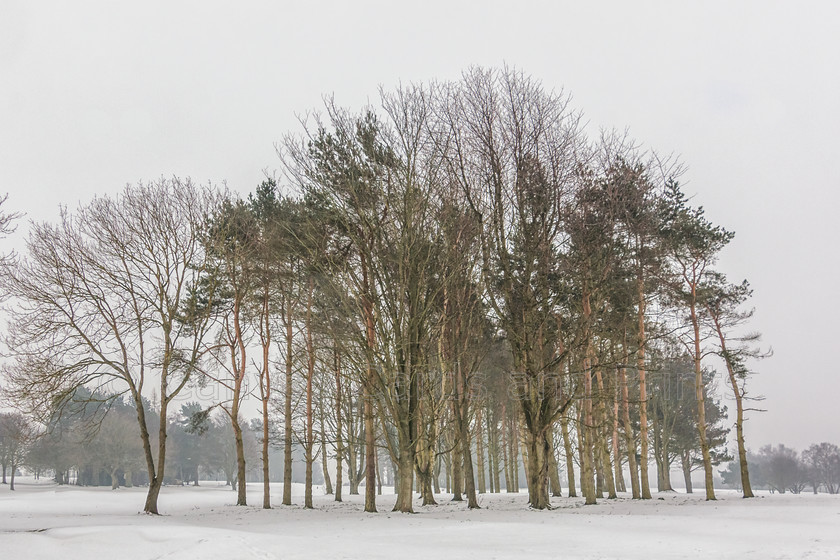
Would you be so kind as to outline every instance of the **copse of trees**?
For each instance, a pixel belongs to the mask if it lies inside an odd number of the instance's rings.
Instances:
[[[650,499],[649,464],[653,454],[660,490],[670,489],[670,466],[679,459],[689,487],[691,470],[704,469],[706,499],[714,499],[712,467],[726,459],[727,412],[714,397],[710,355],[720,357],[736,401],[736,428],[744,496],[751,496],[743,428],[749,359],[760,357],[755,336],[741,337],[749,286],[730,284],[713,265],[733,234],[711,222],[680,190],[679,170],[615,133],[590,141],[566,95],[550,91],[520,71],[473,68],[456,82],[409,85],[380,93],[381,107],[354,112],[328,102],[323,114],[304,123],[303,134],[286,136],[280,148],[285,180],[267,180],[245,199],[176,179],[128,187],[119,197],[97,199],[75,212],[64,211],[59,224],[33,224],[26,250],[4,269],[2,288],[12,297],[6,343],[17,362],[7,369],[6,395],[48,425],[80,387],[132,402],[150,486],[145,510],[154,513],[166,466],[166,440],[173,432],[170,406],[186,386],[211,384],[219,388],[215,402],[185,413],[183,422],[196,430],[215,408],[224,412],[234,442],[238,503],[245,505],[246,448],[241,403],[252,397],[260,401],[264,507],[271,507],[268,487],[269,445],[285,448],[283,505],[291,505],[291,449],[300,444],[306,466],[305,507],[312,507],[313,474],[318,460],[330,488],[328,458],[336,461],[336,501],[346,472],[352,494],[365,485],[365,511],[376,511],[376,491],[393,476],[397,511],[413,512],[415,489],[426,505],[434,504],[441,485],[475,509],[481,491],[517,491],[522,467],[532,509],[550,508],[550,495],[561,495],[560,463],[564,464],[569,496],[581,492],[587,504],[626,489],[625,463],[633,498]],[[161,399],[153,413],[142,406],[152,383]]]

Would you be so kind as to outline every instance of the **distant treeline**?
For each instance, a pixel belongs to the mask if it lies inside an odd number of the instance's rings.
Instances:
[[[777,446],[765,445],[756,453],[751,452],[747,455],[750,473],[750,479],[754,487],[761,488],[780,493],[791,492],[796,494],[809,489],[815,494],[820,491],[835,494],[840,493],[840,447],[834,444],[824,442],[819,444],[813,444],[800,454],[782,444]],[[741,489],[737,463],[730,463],[727,469],[720,472],[724,482],[727,486]]]

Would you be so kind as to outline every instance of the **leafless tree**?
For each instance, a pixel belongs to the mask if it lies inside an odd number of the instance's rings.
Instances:
[[[215,201],[212,189],[194,185],[191,181],[174,178],[127,186],[119,196],[98,198],[74,212],[63,209],[58,224],[33,223],[24,253],[3,273],[2,288],[14,298],[8,309],[11,320],[5,341],[15,360],[15,366],[7,369],[8,389],[22,408],[33,414],[51,413],[70,401],[78,387],[105,388],[114,399],[128,393],[135,407],[150,483],[144,511],[156,514],[166,461],[166,429],[170,404],[188,383],[202,358],[203,341],[209,330],[209,301],[199,302],[196,289],[207,272],[208,262],[202,241],[205,222]],[[155,386],[160,400],[157,449],[154,453],[144,401]]]

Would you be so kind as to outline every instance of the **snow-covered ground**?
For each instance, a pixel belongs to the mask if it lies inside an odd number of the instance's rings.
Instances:
[[[335,503],[330,496],[316,496],[315,510],[279,506],[282,484],[273,487],[274,510],[263,510],[255,506],[235,507],[235,493],[213,481],[198,487],[165,487],[160,498],[161,516],[141,515],[145,488],[121,489],[64,487],[22,479],[13,493],[5,486],[0,489],[0,559],[38,559],[205,559],[384,558],[393,559],[522,558],[607,559],[728,558],[751,559],[786,558],[840,559],[840,496],[763,494],[756,499],[744,500],[731,491],[719,491],[719,501],[705,502],[702,494],[667,493],[643,502],[622,498],[584,507],[580,498],[554,498],[552,511],[529,511],[526,494],[481,495],[482,510],[468,511],[464,503],[449,503],[450,496],[439,495],[440,506],[416,507],[416,515],[390,513],[393,496],[378,496],[379,514],[364,514],[359,496],[346,496],[345,503]],[[253,484],[248,487],[248,502],[261,505],[261,485]],[[295,487],[298,505],[302,503],[301,488]]]

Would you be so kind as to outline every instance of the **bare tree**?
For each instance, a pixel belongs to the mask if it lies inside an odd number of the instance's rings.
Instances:
[[[816,493],[818,485],[822,485],[825,490],[831,494],[836,494],[840,493],[840,448],[836,445],[826,442],[818,444],[813,444],[809,448],[802,452],[802,460],[807,466],[814,483],[814,492]]]
[[[202,241],[205,221],[215,200],[212,190],[176,178],[126,187],[119,196],[97,198],[74,213],[63,208],[59,224],[38,223],[32,225],[25,254],[3,272],[3,289],[15,299],[9,310],[12,323],[5,340],[17,363],[6,371],[9,391],[24,409],[41,415],[62,407],[79,386],[111,387],[114,399],[128,393],[134,403],[150,482],[144,510],[156,514],[166,461],[167,419],[171,402],[189,382],[202,357],[203,341],[209,330],[208,301],[200,302],[195,288],[207,272],[208,263]],[[160,399],[157,450],[155,454],[143,400],[155,386]]]
[[[9,486],[11,491],[15,491],[15,477],[18,468],[24,464],[31,444],[35,441],[37,434],[35,426],[27,417],[19,413],[1,413],[0,418],[0,452],[3,458],[4,480],[5,484],[5,470],[8,466],[10,470]]]

